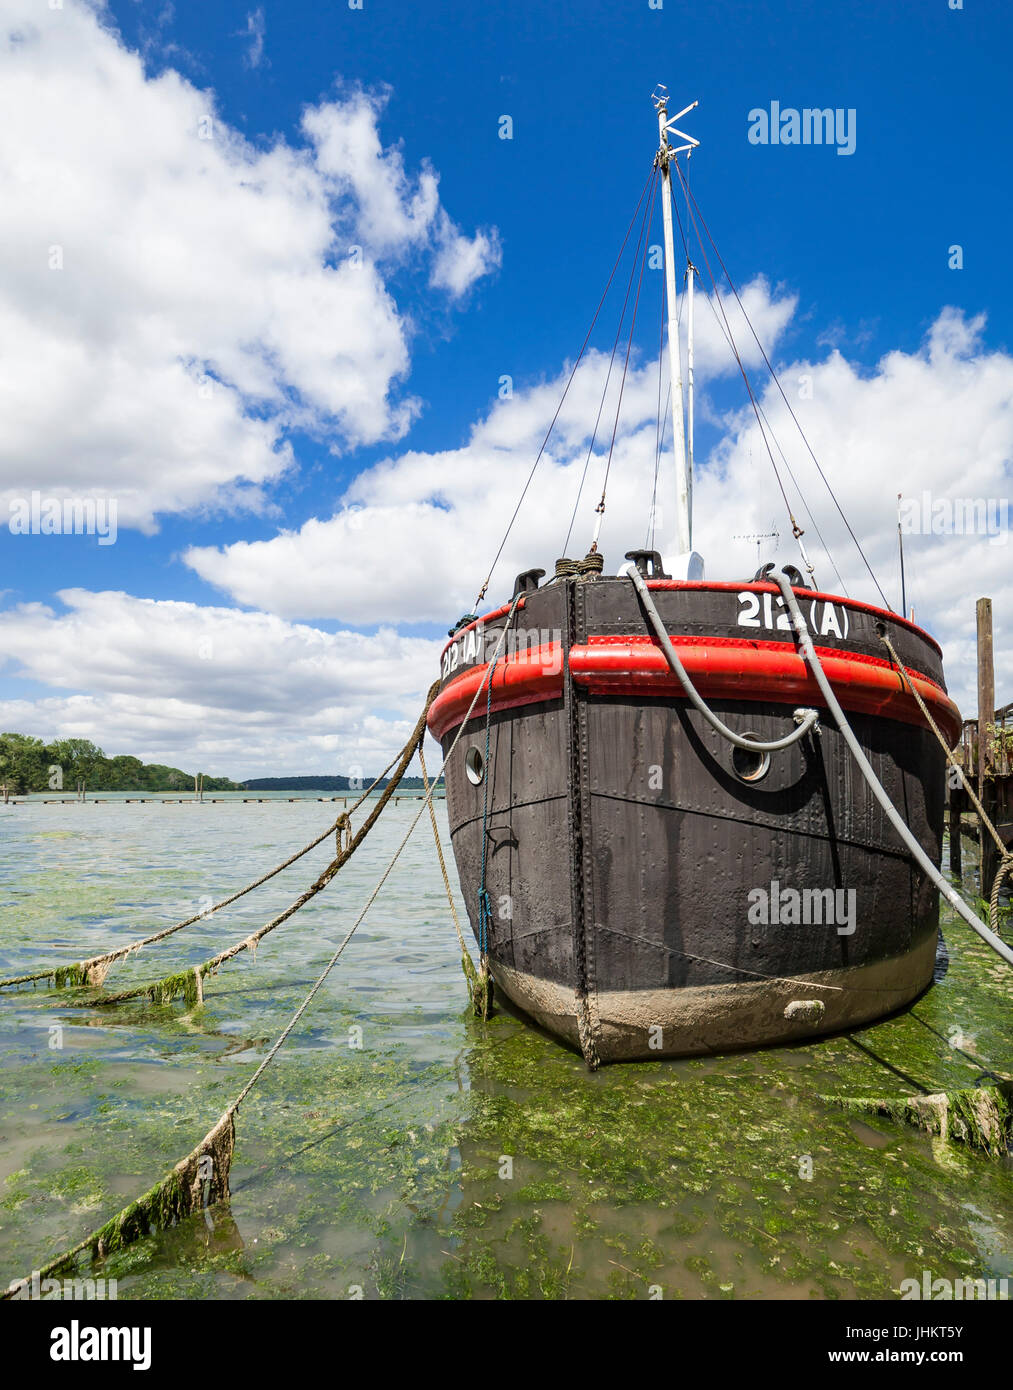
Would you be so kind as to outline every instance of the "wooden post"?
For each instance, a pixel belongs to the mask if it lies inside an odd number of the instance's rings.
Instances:
[[[993,739],[992,728],[995,718],[992,606],[990,598],[984,597],[977,601],[977,681],[978,703],[978,796],[987,814],[994,819],[995,787],[994,780],[988,774],[993,771]],[[997,866],[997,851],[991,836],[984,826],[979,825],[981,893],[984,898],[989,898]]]
[[[959,880],[962,876],[961,833],[961,801],[963,797],[962,789],[951,787],[949,791],[948,816],[949,850],[949,864],[951,872]]]

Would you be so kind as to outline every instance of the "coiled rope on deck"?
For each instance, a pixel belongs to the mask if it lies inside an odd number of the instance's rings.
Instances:
[[[46,1264],[38,1273],[41,1279],[66,1268],[84,1254],[98,1260],[155,1231],[176,1223],[229,1197],[229,1176],[235,1145],[235,1117],[239,1108],[267,1070],[324,983],[384,885],[427,808],[470,719],[486,681],[491,681],[494,662],[490,662],[450,747],[418,813],[358,915],[307,994],[244,1087],[196,1147],[160,1181],[97,1230]],[[497,660],[521,595],[515,595],[494,654]],[[433,683],[417,727],[420,742],[424,733],[426,716],[440,682]],[[0,1296],[0,1300],[14,1298],[27,1281],[14,1281]]]
[[[582,559],[572,559],[565,557],[558,558],[555,563],[554,579],[563,579],[575,576],[582,578],[586,576],[602,574],[604,562],[603,556],[600,552],[591,551]]]

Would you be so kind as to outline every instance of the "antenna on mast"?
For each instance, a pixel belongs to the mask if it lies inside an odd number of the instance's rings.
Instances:
[[[898,517],[897,528],[900,563],[901,596],[902,600],[901,612],[903,617],[907,611],[903,540],[902,520],[901,511],[903,495],[899,492],[897,496],[898,508]]]
[[[772,521],[772,531],[768,533],[742,533],[732,536],[732,539],[755,543],[757,547],[757,569],[759,570],[761,559],[761,545],[764,540],[773,539],[775,543],[773,549],[776,553],[779,537],[779,532]]]
[[[660,145],[655,159],[662,176],[662,192],[667,325],[676,470],[676,518],[678,559],[669,563],[677,577],[703,578],[703,561],[692,549],[692,422],[688,441],[686,431],[679,342],[672,211],[671,159],[680,153],[689,153],[699,145],[698,141],[676,127],[676,123],[699,104],[695,101],[670,118],[668,114],[668,90],[663,84],[658,84],[651,97],[657,113]],[[692,393],[693,361],[692,334],[692,276],[687,282],[689,343],[688,364],[690,422],[693,414]],[[678,144],[670,144],[670,134],[677,138]]]

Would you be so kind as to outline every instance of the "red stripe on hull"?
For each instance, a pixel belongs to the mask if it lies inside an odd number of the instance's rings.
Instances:
[[[561,697],[563,692],[562,649],[557,642],[502,659],[497,663],[492,680],[492,709],[498,711]],[[462,672],[450,680],[431,705],[427,721],[430,732],[438,741],[449,730],[457,726],[465,716],[476,692],[484,681],[488,663],[481,663]],[[474,717],[486,714],[487,694],[484,689],[475,707]]]
[[[694,638],[675,636],[672,640],[694,685],[705,699],[720,698],[823,706],[819,690],[803,657],[788,643]],[[659,646],[651,640],[592,636],[587,644],[570,649],[570,669],[574,680],[592,693],[685,697]],[[816,646],[816,652],[844,709],[924,725],[925,720],[899,672],[887,661],[863,654]],[[937,683],[909,669],[908,676],[953,745],[960,738],[961,718],[958,709]]]
[[[689,675],[703,698],[823,706],[819,691],[802,656],[788,643],[714,637],[706,639],[676,635],[671,638]],[[657,642],[647,637],[591,636],[588,643],[572,647],[569,658],[573,680],[596,695],[686,699]],[[899,673],[887,661],[864,654],[819,647],[815,648],[844,709],[924,726],[924,718]],[[496,712],[562,697],[561,647],[550,644],[498,662],[492,681],[492,709]],[[462,671],[444,687],[429,710],[428,727],[437,740],[461,722],[485,677],[486,663]],[[908,668],[909,677],[953,745],[961,731],[961,713],[939,685]],[[475,717],[486,712],[484,691],[475,707]]]

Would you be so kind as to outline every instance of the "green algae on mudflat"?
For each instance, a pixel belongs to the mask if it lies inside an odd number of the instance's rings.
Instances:
[[[460,983],[460,955],[446,921],[415,967],[363,936],[342,963],[348,969],[241,1110],[230,1201],[110,1254],[102,1268],[126,1296],[163,1297],[652,1297],[891,1297],[906,1276],[988,1274],[1013,1257],[1013,1181],[1008,1166],[907,1127],[882,1124],[882,1148],[863,1143],[851,1114],[820,1099],[827,1092],[853,1097],[967,1089],[982,1071],[1009,1067],[1010,980],[966,930],[948,924],[952,956],[948,976],[905,1014],[844,1037],[764,1053],[639,1064],[588,1076],[579,1058],[502,1012],[483,1023],[471,1017]],[[204,1008],[184,1017],[141,1000],[120,1011],[65,1012],[60,1001],[31,999],[9,1012],[17,1057],[0,1104],[0,1177],[10,1171],[0,1253],[10,1276],[72,1241],[102,1216],[129,1202],[194,1143],[194,1117],[222,1110],[306,990],[288,948],[210,994]],[[45,1047],[46,1026],[62,1018],[69,1052],[58,1061]],[[304,935],[297,967],[310,966],[321,952],[316,926]],[[345,1045],[344,1033],[365,1024],[366,1049]],[[432,911],[442,912],[442,886],[435,874]],[[425,1010],[413,996],[434,981]]]

